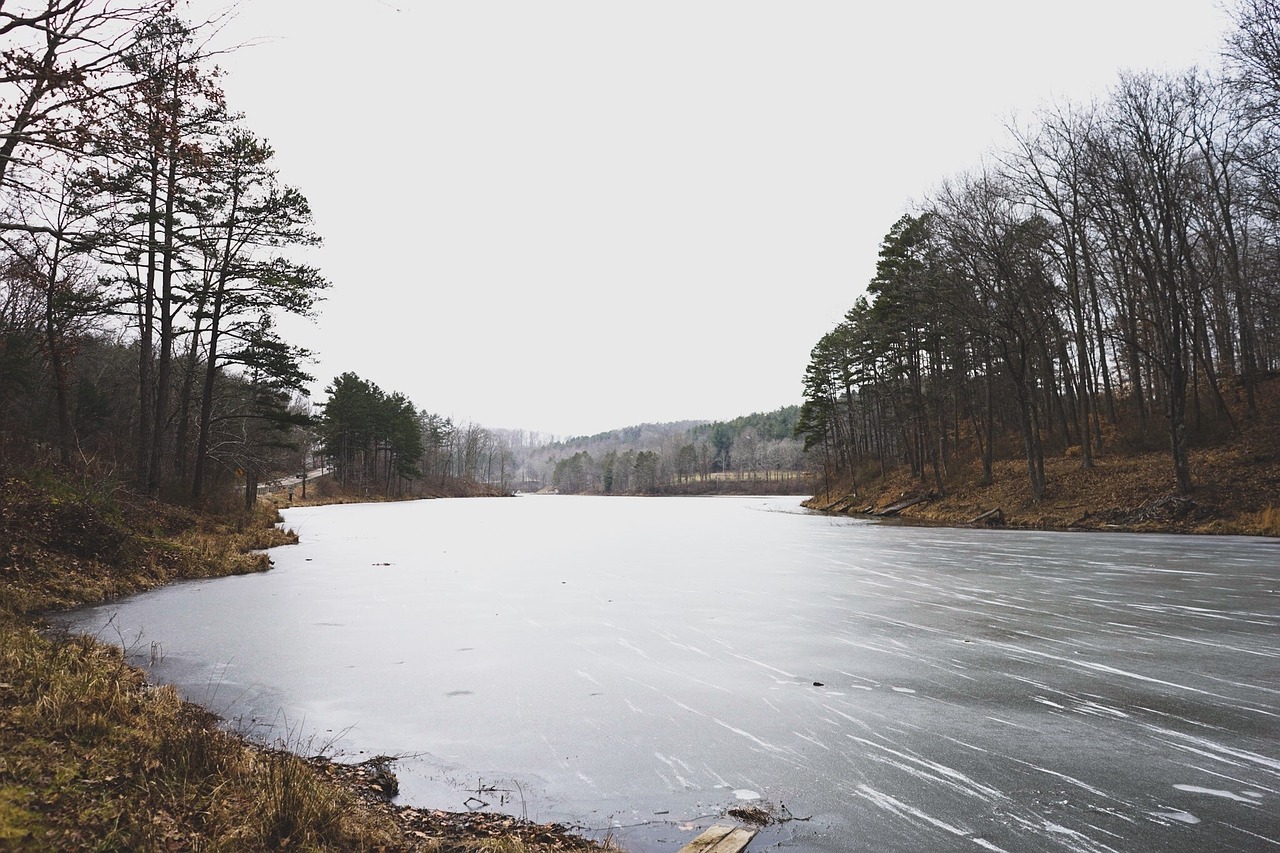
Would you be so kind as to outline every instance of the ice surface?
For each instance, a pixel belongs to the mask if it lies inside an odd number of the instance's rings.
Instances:
[[[181,584],[67,617],[71,628],[120,640],[146,666],[153,640],[165,650],[151,671],[247,731],[315,750],[330,742],[346,756],[400,755],[401,801],[457,810],[472,796],[491,809],[609,830],[635,853],[676,849],[747,791],[778,816],[798,818],[764,830],[758,844],[796,851],[953,851],[1253,850],[1280,843],[1280,594],[1280,546],[1264,539],[954,530],[867,523],[803,513],[793,500],[523,497],[292,509],[284,514],[303,542],[271,552],[276,568],[267,574]]]

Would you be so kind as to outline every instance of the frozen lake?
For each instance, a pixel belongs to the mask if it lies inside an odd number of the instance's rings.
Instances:
[[[334,749],[353,761],[379,753],[400,755],[401,802],[453,810],[485,808],[612,832],[631,851],[674,851],[730,806],[753,803],[799,819],[767,828],[749,848],[803,851],[1252,851],[1280,848],[1280,543],[1266,539],[957,530],[886,525],[807,514],[795,499],[531,497],[296,508],[284,513],[302,544],[272,551],[276,569],[260,575],[185,583],[70,615],[63,624],[124,644],[136,662],[248,731]]]

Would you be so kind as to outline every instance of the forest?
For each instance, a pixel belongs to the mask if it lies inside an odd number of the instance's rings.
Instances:
[[[808,492],[811,484],[807,475],[809,462],[798,439],[793,436],[800,406],[787,406],[771,412],[746,414],[728,421],[690,421],[665,424],[642,424],[591,436],[551,442],[520,455],[529,486],[548,487],[560,493],[591,494],[690,494],[740,491],[786,493]]]
[[[487,430],[420,411],[405,398],[348,373],[332,380],[327,407],[315,412],[306,392],[310,354],[276,331],[282,315],[314,316],[330,282],[304,258],[320,241],[306,196],[280,176],[272,147],[253,133],[220,89],[214,22],[185,21],[168,0],[123,4],[62,0],[26,12],[0,6],[0,34],[4,39],[0,169],[0,469],[56,470],[84,484],[124,483],[140,495],[207,508],[252,507],[263,482],[323,464],[334,467],[339,488],[358,494],[407,495],[411,479],[456,492],[458,481],[502,482],[511,453]]]
[[[406,497],[456,492],[469,482],[507,493],[522,484],[576,491],[631,492],[733,471],[746,479],[804,467],[789,418],[784,424],[681,425],[679,447],[661,436],[635,435],[598,460],[599,441],[562,454],[568,444],[518,430],[495,430],[432,413],[403,395],[348,372],[332,379],[318,408],[307,398],[309,353],[278,332],[281,316],[315,317],[330,282],[305,259],[321,243],[306,196],[280,176],[272,147],[254,133],[220,89],[215,22],[184,21],[170,0],[118,4],[63,0],[21,11],[0,4],[0,34],[4,39],[0,134],[0,469],[53,470],[86,484],[121,483],[144,496],[206,508],[251,507],[264,483],[319,467],[332,471],[331,492]]]
[[[220,89],[213,23],[184,21],[170,0],[118,4],[65,0],[26,7],[1,4],[0,154],[0,468],[57,470],[87,482],[123,482],[142,495],[199,506],[254,500],[261,482],[323,464],[353,494],[424,495],[452,481],[589,493],[660,493],[718,481],[780,480],[811,469],[826,483],[858,483],[902,465],[941,495],[954,471],[975,460],[988,480],[996,459],[1022,457],[1033,501],[1046,491],[1045,455],[1071,453],[1088,469],[1103,448],[1167,448],[1170,482],[1180,494],[1194,490],[1189,450],[1232,434],[1258,411],[1259,389],[1280,370],[1280,61],[1274,0],[1241,0],[1218,69],[1125,73],[1098,102],[1045,107],[971,172],[949,178],[890,227],[866,293],[814,347],[803,379],[801,408],[714,424],[647,425],[565,441],[453,421],[349,372],[334,378],[318,411],[307,397],[309,353],[278,332],[281,316],[314,316],[330,283],[306,258],[320,242],[305,195],[279,175],[272,147],[254,133]]]
[[[275,326],[282,315],[312,315],[330,282],[303,258],[319,242],[306,196],[279,176],[272,148],[248,127],[220,89],[209,25],[185,22],[167,0],[120,4],[64,0],[20,9],[0,5],[0,33],[4,38],[0,139],[0,465],[50,467],[89,480],[126,482],[142,495],[198,504],[242,486],[246,502],[254,500],[257,481],[266,471],[297,466],[298,435],[310,419],[304,396],[308,352],[281,337]]]
[[[1023,459],[1032,503],[1045,496],[1045,454],[1070,454],[1087,470],[1102,448],[1168,450],[1167,481],[1179,496],[1195,490],[1189,450],[1219,441],[1259,415],[1258,394],[1280,368],[1280,52],[1276,4],[1270,0],[1243,0],[1235,8],[1220,67],[1171,73],[1127,72],[1097,102],[1055,104],[1008,128],[1007,140],[971,171],[947,179],[891,226],[883,240],[874,277],[843,319],[814,345],[804,378],[804,400],[797,429],[826,481],[852,488],[902,465],[937,495],[945,495],[955,471],[980,464],[982,482],[991,482],[993,461],[1011,456]]]
[[[800,406],[742,416],[725,422],[690,421],[635,425],[590,436],[561,439],[521,430],[490,429],[421,410],[401,392],[385,392],[376,384],[349,373],[337,377],[326,389],[326,399],[316,423],[313,451],[316,463],[330,467],[333,482],[347,493],[409,497],[436,493],[449,482],[464,481],[491,488],[498,493],[550,491],[566,494],[655,494],[771,490],[793,493],[809,491],[808,461],[793,433]]]
[[[460,483],[492,487],[489,492],[508,493],[517,476],[517,464],[510,431],[492,431],[473,423],[455,423],[454,419],[420,409],[403,392],[385,392],[376,384],[349,372],[338,376],[325,389],[326,399],[314,424],[313,463],[328,468],[332,485],[347,494],[410,497],[456,492]]]

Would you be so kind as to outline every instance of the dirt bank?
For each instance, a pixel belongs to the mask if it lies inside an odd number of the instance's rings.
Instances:
[[[1195,490],[1185,497],[1175,494],[1169,453],[1155,452],[1135,454],[1103,453],[1088,470],[1082,468],[1078,457],[1046,459],[1047,493],[1039,503],[1032,503],[1025,461],[1009,460],[994,463],[992,483],[983,484],[976,464],[952,475],[944,496],[904,470],[854,487],[836,488],[805,503],[809,508],[851,515],[878,515],[885,512],[905,520],[954,525],[979,525],[1037,529],[1268,535],[1280,535],[1280,446],[1258,437],[1257,442],[1244,440],[1221,447],[1197,450],[1191,455]],[[913,500],[920,501],[893,513],[892,508]]]

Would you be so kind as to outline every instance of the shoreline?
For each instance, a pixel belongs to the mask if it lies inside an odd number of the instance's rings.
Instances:
[[[940,496],[931,477],[928,484],[902,470],[868,480],[856,487],[836,484],[803,502],[807,509],[836,516],[956,527],[1065,532],[1155,533],[1207,535],[1280,536],[1280,468],[1254,465],[1250,454],[1239,457],[1203,449],[1193,454],[1196,488],[1188,495],[1177,495],[1166,471],[1168,455],[1159,453],[1101,457],[1090,470],[1082,468],[1078,459],[1067,457],[1045,460],[1049,486],[1040,503],[1031,502],[1025,464],[1016,460],[996,461],[991,482],[983,483],[975,466],[954,471]]]
[[[181,700],[173,688],[149,684],[143,671],[126,663],[119,647],[84,637],[51,638],[42,615],[130,595],[174,582],[270,570],[269,548],[297,542],[278,510],[292,506],[381,501],[319,498],[290,504],[265,495],[254,517],[211,517],[120,493],[104,501],[8,478],[0,491],[0,532],[12,543],[0,560],[0,828],[0,844],[69,850],[119,836],[121,846],[223,849],[250,845],[247,834],[314,849],[469,850],[503,839],[511,851],[616,850],[560,823],[538,824],[499,813],[442,811],[397,804],[372,782],[367,762],[348,764],[332,758],[300,756],[226,730],[204,707]],[[895,524],[1076,532],[1277,535],[1261,526],[1275,515],[1274,473],[1260,466],[1251,490],[1238,491],[1238,471],[1201,467],[1201,488],[1187,500],[1169,495],[1162,468],[1125,458],[1101,460],[1098,471],[1080,471],[1075,460],[1053,460],[1053,485],[1046,501],[1034,506],[1024,500],[1016,462],[998,463],[995,484],[960,480],[944,499],[921,491],[919,480],[893,475],[860,492],[835,490],[796,502],[812,511]],[[305,803],[282,803],[279,786],[282,777],[313,792]],[[259,814],[264,803],[278,805],[279,814]],[[1205,470],[1227,471],[1215,481],[1204,476]]]
[[[406,837],[422,841],[455,841],[462,839],[486,843],[513,838],[535,850],[541,850],[535,845],[554,845],[551,849],[569,851],[616,851],[620,848],[607,846],[609,842],[597,842],[586,837],[579,828],[561,823],[550,822],[540,823],[500,812],[461,812],[421,807],[394,802],[394,794],[389,796],[386,787],[395,788],[394,773],[388,782],[386,768],[394,764],[395,758],[377,757],[356,763],[342,762],[322,755],[304,759],[314,770],[350,791],[361,801],[364,807],[384,816],[399,826]]]
[[[612,849],[560,824],[540,824],[496,814],[452,813],[395,805],[376,791],[360,768],[326,757],[305,757],[227,729],[225,721],[198,704],[181,699],[174,687],[151,683],[143,670],[126,662],[122,647],[92,637],[67,634],[51,627],[49,616],[81,606],[104,603],[181,581],[269,571],[268,549],[298,542],[295,533],[284,528],[275,501],[261,500],[253,516],[216,517],[118,492],[104,498],[79,494],[64,486],[7,478],[0,483],[0,614],[0,849],[70,850],[102,845],[116,849],[258,849],[292,846],[315,850],[468,851],[498,846],[511,853]]]

